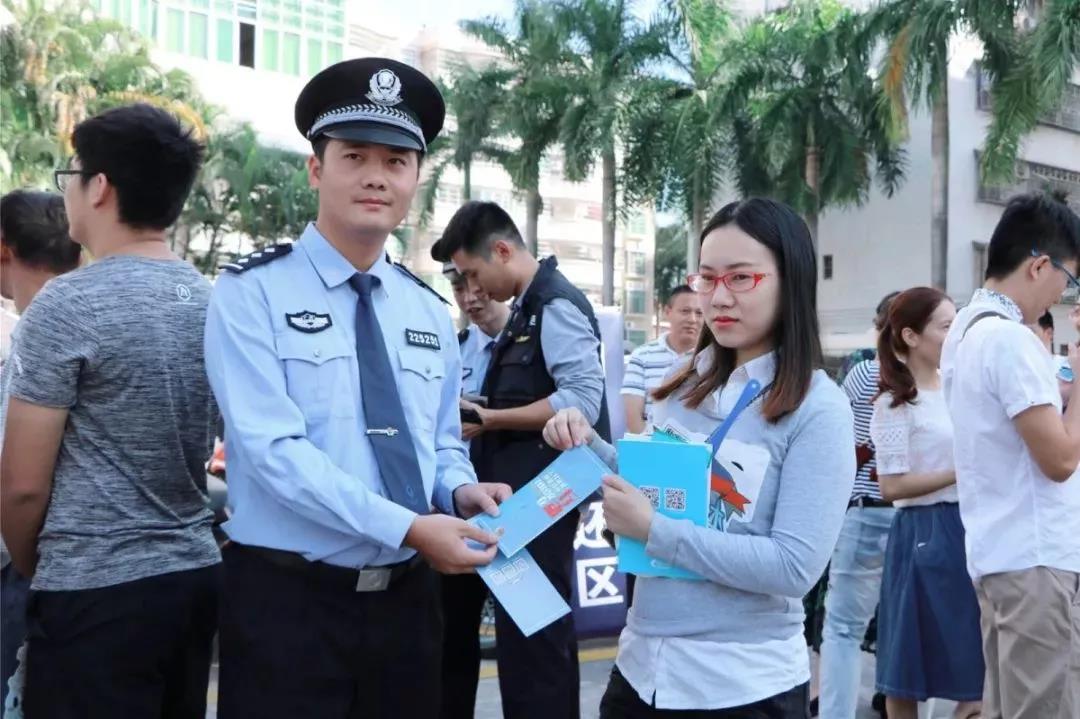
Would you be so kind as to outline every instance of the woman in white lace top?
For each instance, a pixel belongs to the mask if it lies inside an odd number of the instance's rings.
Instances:
[[[984,674],[978,604],[966,567],[963,528],[958,511],[953,458],[953,427],[942,392],[938,369],[944,340],[957,309],[942,291],[920,286],[906,291],[894,299],[878,344],[881,393],[875,402],[870,434],[876,449],[878,477],[883,497],[899,508],[890,530],[879,604],[877,689],[886,695],[889,719],[917,719],[917,702],[933,697],[959,701],[955,717],[979,716]]]

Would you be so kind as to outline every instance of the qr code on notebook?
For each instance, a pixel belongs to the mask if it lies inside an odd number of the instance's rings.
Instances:
[[[681,488],[665,488],[664,493],[664,505],[667,510],[682,512],[686,510],[686,490]]]
[[[648,498],[654,509],[659,508],[660,488],[653,486],[642,486],[640,490],[644,496]]]

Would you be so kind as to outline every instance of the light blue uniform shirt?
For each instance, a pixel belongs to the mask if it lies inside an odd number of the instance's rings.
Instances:
[[[238,543],[297,552],[309,559],[352,568],[390,564],[408,559],[414,551],[400,546],[416,514],[390,500],[365,430],[355,339],[356,294],[347,281],[357,270],[310,224],[289,254],[238,274],[226,273],[216,282],[208,313],[205,341],[207,374],[225,418],[230,518],[223,528]],[[477,480],[460,437],[459,399],[462,373],[457,339],[448,311],[433,294],[381,257],[368,271],[382,280],[373,301],[415,448],[427,496],[440,511],[453,514],[452,492],[458,487]],[[303,312],[330,318],[306,324],[295,317]]]
[[[460,350],[462,366],[463,394],[478,396],[482,396],[482,387],[490,361],[495,338],[487,336],[480,327],[471,323],[467,329],[467,337],[460,345]]]

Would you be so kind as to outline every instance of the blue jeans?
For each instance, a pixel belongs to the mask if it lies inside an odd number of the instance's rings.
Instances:
[[[826,597],[820,668],[820,716],[829,719],[851,719],[855,717],[861,678],[861,645],[879,600],[885,551],[895,509],[851,507],[846,514],[830,566],[828,591]]]
[[[3,708],[8,692],[8,682],[16,668],[16,655],[26,636],[26,606],[30,580],[22,577],[11,563],[0,570],[0,596],[2,603],[0,630],[0,674],[2,674],[2,685],[0,685],[0,718],[3,714]]]

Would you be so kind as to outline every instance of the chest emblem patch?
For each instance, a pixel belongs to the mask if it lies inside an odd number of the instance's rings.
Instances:
[[[289,327],[305,333],[315,333],[323,331],[332,326],[332,320],[330,314],[321,314],[305,310],[297,313],[286,313],[286,320]]]

